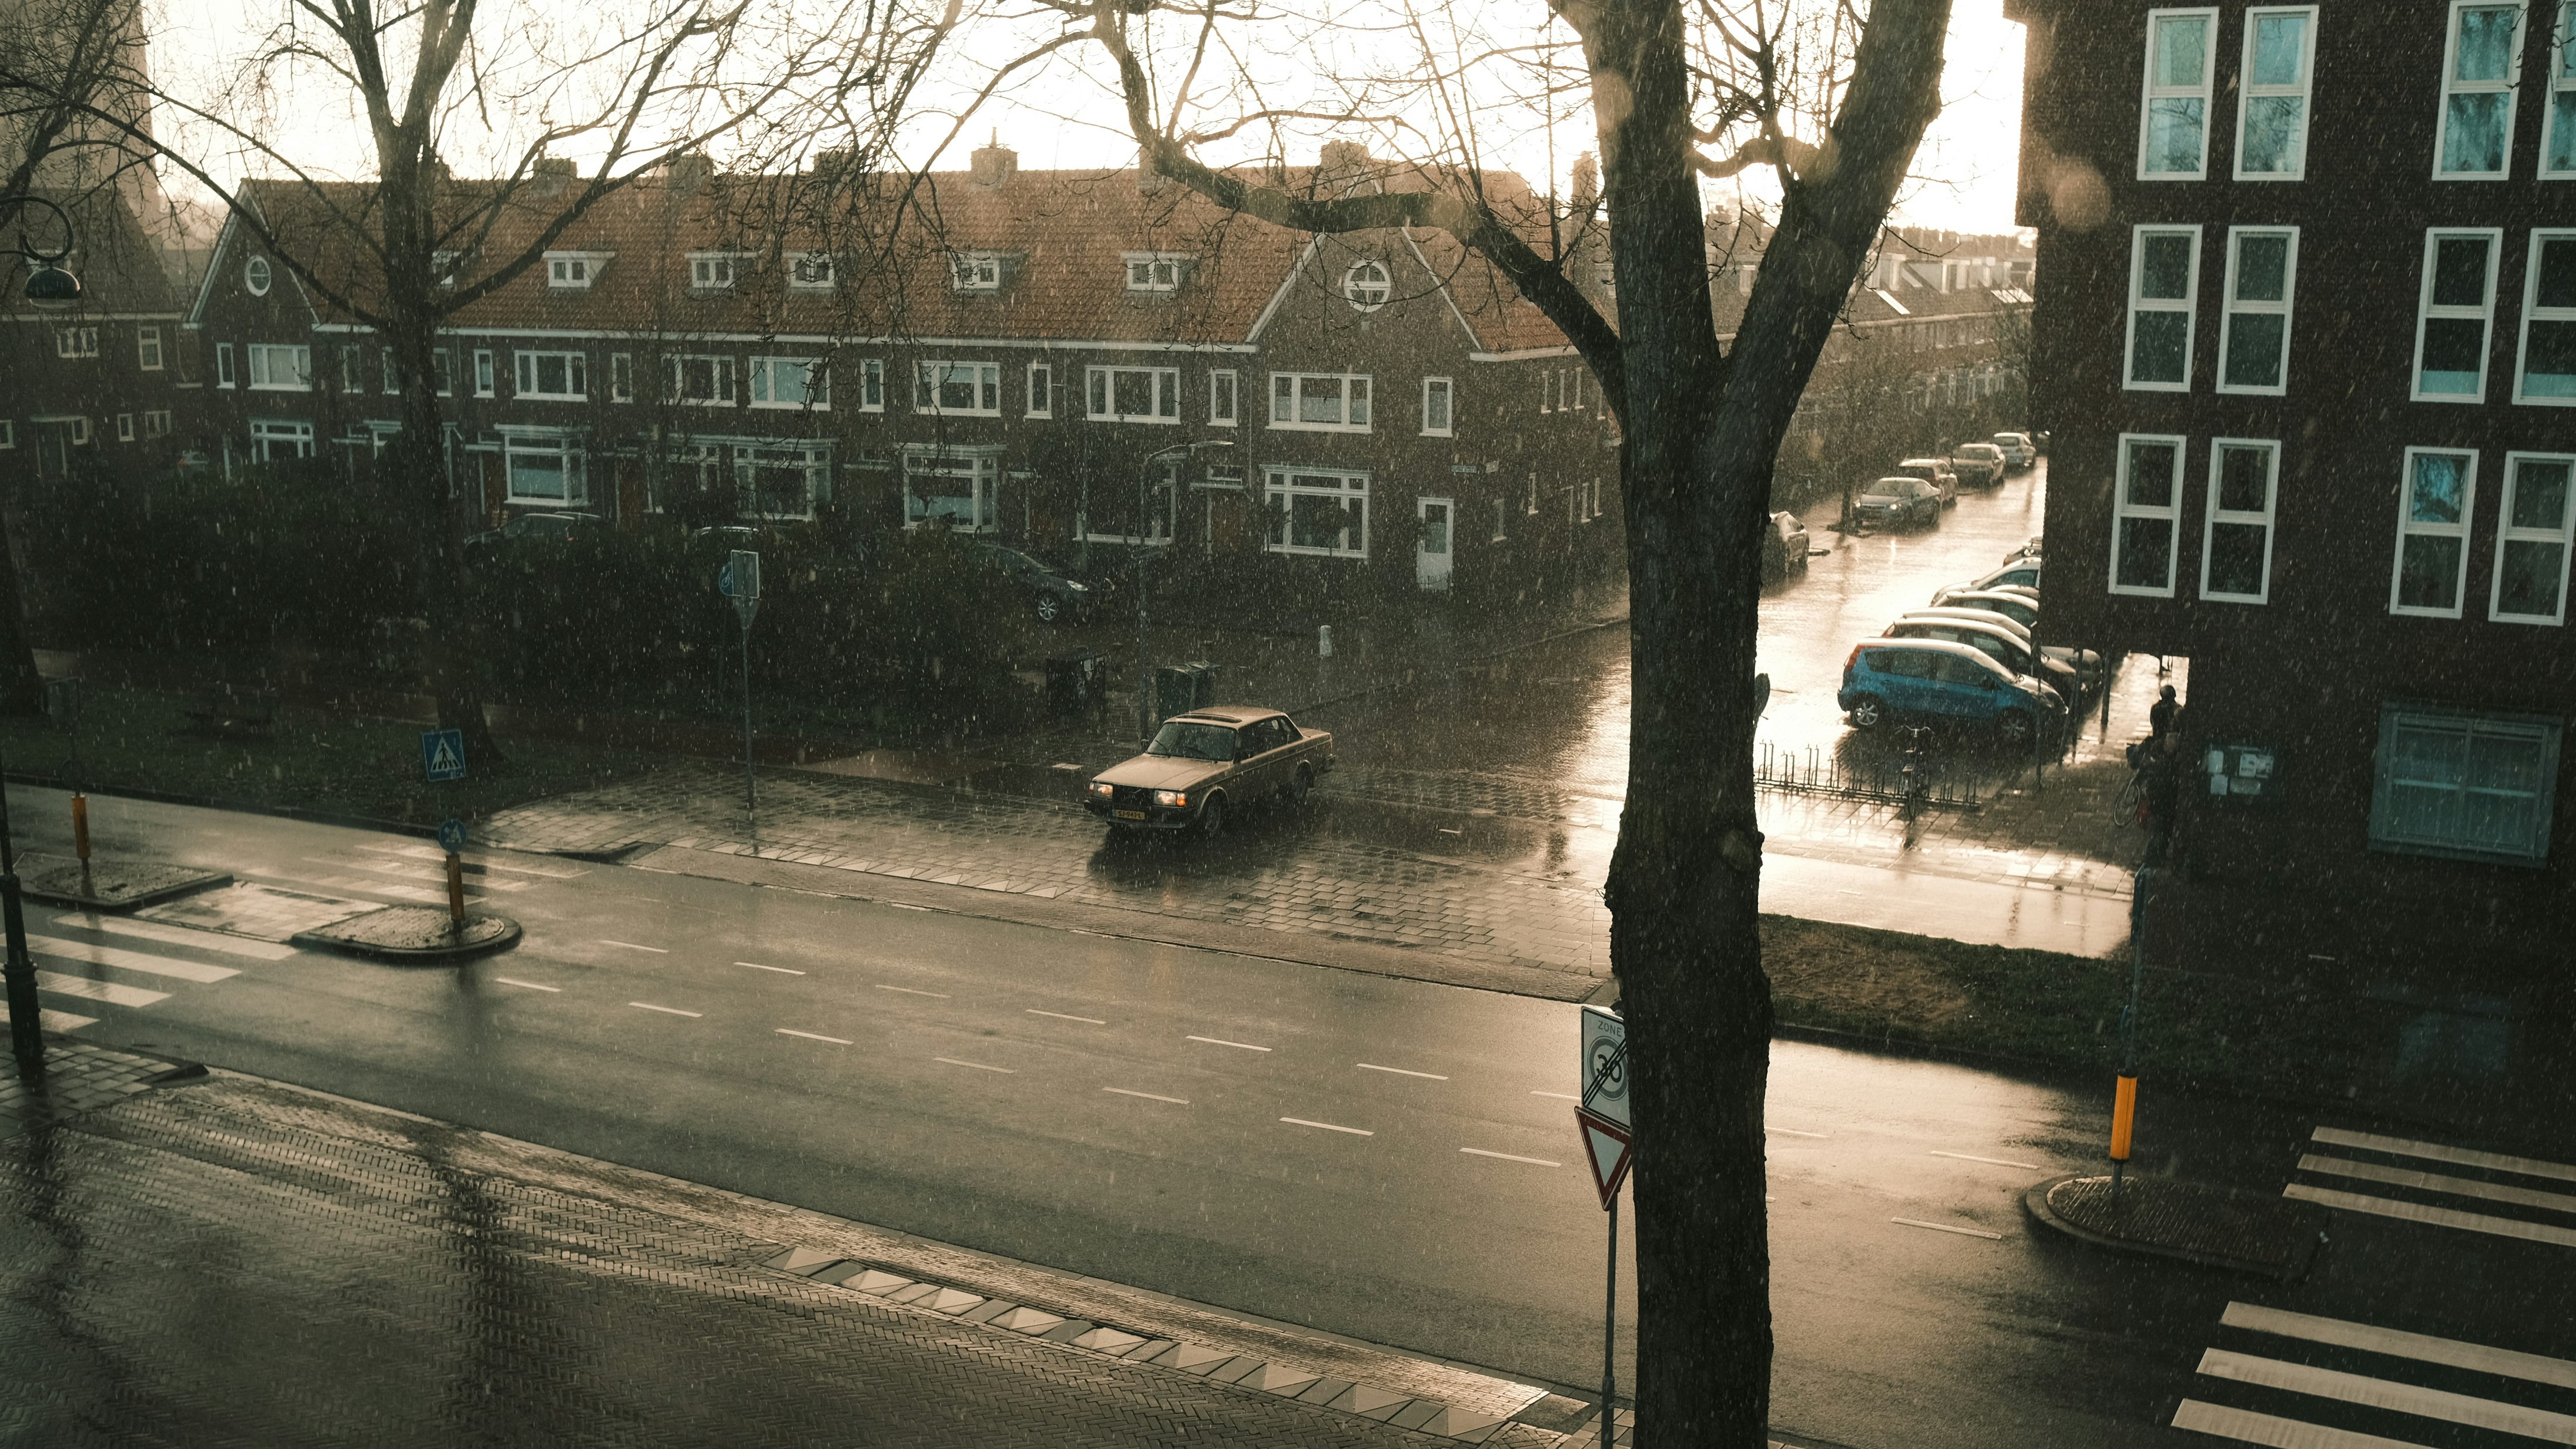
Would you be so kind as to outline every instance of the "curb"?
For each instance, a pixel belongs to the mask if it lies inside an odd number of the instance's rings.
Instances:
[[[2159,1257],[2224,1271],[2259,1275],[2287,1283],[2301,1280],[2312,1266],[2323,1236],[2311,1237],[2287,1264],[2278,1264],[2133,1239],[2111,1237],[2077,1225],[2058,1214],[2046,1199],[2061,1184],[2098,1174],[2076,1173],[2060,1175],[2032,1186],[2021,1197],[2022,1208],[2032,1220],[2074,1240],[2109,1251]],[[2229,1188],[2231,1195],[2250,1197],[2258,1196]]]
[[[524,935],[521,924],[508,917],[479,913],[467,918],[468,929],[491,927],[489,933],[465,942],[418,946],[366,940],[346,933],[350,926],[392,913],[437,909],[412,906],[392,906],[366,912],[327,926],[296,933],[288,943],[300,947],[329,950],[348,955],[404,964],[434,965],[457,963],[511,949]]]

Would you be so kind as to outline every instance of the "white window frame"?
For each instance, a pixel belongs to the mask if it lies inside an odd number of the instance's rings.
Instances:
[[[1075,540],[1111,544],[1166,546],[1175,542],[1184,459],[1173,457],[1164,460],[1159,475],[1146,478],[1147,517],[1138,521],[1140,530],[1119,531],[1107,527],[1093,511],[1093,495],[1088,489],[1076,518]],[[1100,491],[1101,500],[1124,508],[1130,496],[1127,483],[1104,483]]]
[[[380,349],[380,371],[381,389],[384,394],[391,396],[400,394],[402,390],[401,375],[395,349],[388,346]]]
[[[1034,362],[1027,365],[1025,376],[1025,416],[1033,418],[1049,418],[1053,416],[1053,377],[1054,365],[1050,362]]]
[[[2533,396],[2525,392],[2530,331],[2534,321],[2576,325],[2576,305],[2544,307],[2539,304],[2539,286],[2544,241],[2557,241],[2576,246],[2576,228],[2538,228],[2527,233],[2526,283],[2516,349],[2512,401],[2519,405],[2555,407],[2576,406],[2576,394],[2561,396]],[[2570,0],[2571,9],[2576,9],[2576,0]]]
[[[218,343],[216,349],[217,376],[216,387],[229,390],[236,386],[234,363],[234,345],[229,343]]]
[[[2497,522],[2497,536],[2491,579],[2489,620],[2493,622],[2557,627],[2566,622],[2571,557],[2576,557],[2576,455],[2514,451],[2504,457],[2504,492]],[[2549,615],[2510,614],[2502,610],[2501,589],[2508,543],[2555,545],[2559,550],[2560,564],[2557,586],[2557,609]],[[2520,467],[2525,462],[2568,467],[2571,481],[2557,528],[2516,527],[2512,522],[2521,484]]]
[[[98,328],[94,326],[84,327],[75,326],[56,329],[57,357],[63,359],[95,359],[98,355]]]
[[[118,441],[128,443],[134,442],[137,436],[135,417],[133,413],[120,413],[115,416],[115,427]]]
[[[731,292],[737,288],[755,254],[729,251],[699,251],[687,253],[690,290],[703,293]]]
[[[244,287],[254,296],[264,296],[270,291],[273,284],[273,269],[271,263],[263,256],[253,255],[246,260],[244,268]]]
[[[2217,8],[2157,8],[2146,12],[2144,58],[2141,75],[2139,138],[2136,150],[2136,178],[2140,181],[2194,181],[2207,179],[2217,34],[2220,27]],[[2149,171],[2148,164],[2154,102],[2185,99],[2198,99],[2201,109],[2198,164],[2190,171]],[[2164,20],[2199,17],[2204,23],[2204,44],[2201,62],[2202,80],[2197,87],[2159,87],[2154,83],[2157,29]]]
[[[2198,225],[2141,224],[2133,227],[2127,321],[2123,358],[2124,390],[2141,391],[2189,392],[2196,356],[2197,287],[2202,228]],[[2181,376],[2178,381],[2138,381],[2134,375],[2137,322],[2141,312],[2178,312],[2186,319]],[[2188,235],[2190,246],[2184,299],[2142,299],[2144,249],[2149,236]]]
[[[787,286],[790,291],[830,292],[837,284],[837,270],[835,258],[830,252],[810,251],[791,257],[787,269]]]
[[[16,448],[13,419],[0,419],[0,451],[12,450]]]
[[[1240,375],[1235,369],[1212,369],[1209,373],[1209,423],[1215,426],[1240,427]]]
[[[830,497],[831,446],[824,441],[781,440],[737,443],[732,450],[739,509],[742,515],[770,520],[811,520],[822,502]],[[755,473],[762,467],[802,469],[804,477],[804,506],[800,510],[780,512],[759,507]]]
[[[136,337],[138,369],[147,372],[156,372],[164,370],[164,352],[162,330],[159,326],[142,326],[137,329]]]
[[[826,412],[830,411],[830,378],[825,358],[812,356],[754,355],[749,360],[749,406],[754,409]],[[803,400],[776,401],[782,365],[790,371],[800,369],[804,372],[803,391],[807,394]]]
[[[2493,321],[2503,238],[2502,228],[2433,227],[2426,230],[2421,269],[2418,322],[2410,381],[2410,396],[2413,401],[2477,405],[2484,403],[2493,337]],[[2423,350],[2427,321],[2476,319],[2480,324],[2477,383],[2469,394],[2429,393],[2423,390]],[[2485,277],[2481,304],[2475,307],[2448,305],[2437,308],[2432,301],[2439,244],[2443,239],[2480,238],[2487,242]]]
[[[2516,18],[2509,46],[2506,76],[2494,81],[2460,82],[2454,79],[2463,12],[2470,9],[2506,8],[2495,0],[2452,0],[2447,15],[2432,162],[2432,180],[2441,181],[2509,180],[2512,162],[2523,44],[2528,17],[2528,0],[2509,0]],[[2499,170],[2487,171],[2447,171],[2443,165],[2453,95],[2497,92],[2504,96]]]
[[[2165,598],[2175,597],[2179,558],[2179,526],[2188,440],[2180,435],[2123,433],[2117,439],[2114,515],[2109,554],[2108,592],[2114,595]],[[2161,587],[2124,585],[2120,578],[2123,536],[2134,520],[2162,526],[2167,538],[2165,577]],[[2133,444],[2169,446],[2173,451],[2173,464],[2164,507],[2131,503]]]
[[[166,409],[145,410],[142,415],[144,436],[148,438],[165,437],[171,432],[172,412]]]
[[[1387,305],[1393,296],[1392,273],[1383,263],[1371,258],[1364,258],[1347,269],[1342,280],[1342,294],[1350,306],[1363,313],[1375,312]],[[1363,273],[1374,273],[1373,277]]]
[[[246,371],[249,390],[308,392],[312,390],[310,347],[306,345],[253,343],[246,346]],[[277,371],[281,356],[291,373],[291,380],[277,381]]]
[[[885,365],[882,359],[870,358],[859,361],[859,399],[857,410],[864,413],[883,413],[886,409]]]
[[[1086,419],[1096,422],[1122,422],[1179,425],[1181,421],[1179,368],[1116,366],[1087,366],[1085,378]],[[1143,414],[1115,412],[1120,375],[1148,374],[1152,412]]]
[[[2260,605],[2267,603],[2273,550],[2282,447],[2279,440],[2216,437],[2210,440],[2199,596],[2204,601]],[[2214,591],[2211,576],[2216,529],[2221,526],[2258,527],[2264,531],[2259,590],[2249,595]],[[2223,464],[2229,450],[2261,452],[2265,460],[2264,498],[2261,510],[2221,510]]]
[[[739,392],[735,375],[735,358],[727,354],[671,354],[664,357],[664,402],[677,405],[732,408],[738,406]],[[709,366],[710,388],[705,396],[689,396],[685,394],[686,368],[694,363],[703,363]]]
[[[1192,254],[1172,252],[1127,252],[1120,255],[1126,279],[1125,288],[1128,292],[1146,294],[1169,294],[1178,290],[1195,258]]]
[[[613,403],[630,404],[636,400],[634,381],[634,355],[626,352],[609,353],[609,398]]]
[[[2296,292],[2300,229],[2295,226],[2231,226],[2227,232],[2221,331],[2216,390],[2221,394],[2279,396],[2286,394]],[[2235,320],[2239,314],[2277,315],[2283,318],[2277,380],[2273,385],[2232,384],[2228,381]],[[2238,296],[2240,249],[2245,238],[2280,237],[2287,239],[2281,299],[2277,302],[2241,300]]]
[[[1276,465],[1265,468],[1264,503],[1275,513],[1275,536],[1265,538],[1264,549],[1269,552],[1305,556],[1367,559],[1368,553],[1370,475],[1363,471]],[[1299,545],[1289,541],[1293,534],[1293,498],[1301,496],[1333,496],[1344,500],[1357,499],[1359,507],[1358,529],[1343,528],[1340,543],[1326,546]],[[1298,484],[1295,479],[1325,477],[1340,480],[1336,490]],[[1350,540],[1353,532],[1359,534],[1355,547]]]
[[[615,256],[613,251],[545,251],[542,256],[547,268],[547,284],[550,290],[589,290],[594,284],[607,262]]]
[[[2475,518],[2475,495],[2479,449],[2411,446],[2404,450],[2398,502],[2397,548],[2392,568],[2389,613],[2398,616],[2449,619],[2464,617],[2470,530]],[[2452,586],[2454,605],[2448,609],[2403,605],[2400,601],[2407,541],[2413,537],[2448,537],[2460,540],[2458,571]],[[2412,522],[2412,492],[2416,476],[2416,459],[2423,455],[2445,455],[2465,457],[2460,515],[2457,525]]]
[[[1455,410],[1456,396],[1454,379],[1449,377],[1424,377],[1421,390],[1421,432],[1423,436],[1455,437]],[[1435,395],[1438,400],[1439,427],[1433,425]]]
[[[2576,0],[2563,0],[2558,9],[2549,55],[2547,91],[2544,100],[2547,109],[2538,175],[2543,179],[2576,179]],[[2565,164],[2552,166],[2552,157],[2564,155]]]
[[[544,505],[561,508],[589,502],[586,446],[582,434],[571,429],[503,429],[503,471],[505,498],[507,503]],[[517,487],[518,474],[513,462],[519,455],[560,457],[564,490],[561,496],[522,493]]]
[[[1493,500],[1494,510],[1494,522],[1490,542],[1495,543],[1504,543],[1508,541],[1509,499],[1497,497]]]
[[[977,294],[999,292],[1002,283],[1003,261],[1002,254],[994,251],[961,250],[950,253],[951,286],[955,292]]]
[[[1539,411],[1543,414],[1551,413],[1557,410],[1556,404],[1558,369],[1541,369],[1540,374],[1542,385],[1542,393]]]
[[[514,397],[555,401],[588,401],[587,350],[552,350],[514,349]],[[565,391],[547,391],[540,388],[542,369],[546,361],[561,362],[564,373]]]
[[[967,526],[947,525],[954,530],[980,534],[998,532],[1000,511],[999,488],[1001,479],[999,450],[986,448],[942,449],[928,446],[907,447],[903,456],[904,527],[908,529],[926,526],[934,515],[916,512],[915,503],[923,496],[915,493],[912,481],[917,477],[963,478],[969,481],[970,516]]]
[[[1352,433],[1359,434],[1373,431],[1374,406],[1373,375],[1281,372],[1270,373],[1270,430]],[[1342,423],[1301,421],[1309,385],[1331,384],[1340,394]],[[1350,422],[1355,396],[1370,417],[1358,422]],[[1282,383],[1288,384],[1286,421],[1282,421]]]
[[[913,412],[924,415],[1000,417],[1000,363],[990,361],[943,360],[917,361],[914,368]],[[978,405],[971,407],[944,407],[938,400],[938,389],[946,384],[953,369],[974,369],[972,384],[978,395]],[[934,384],[931,380],[935,368],[940,380]]]
[[[281,442],[291,446],[290,457],[303,458],[315,456],[316,447],[315,428],[311,421],[259,418],[250,420],[250,459],[256,462],[279,461],[272,449]]]
[[[2562,720],[2529,715],[2477,714],[2441,706],[2393,703],[2383,704],[2378,742],[2374,752],[2374,787],[2367,835],[2370,848],[2387,852],[2487,861],[2527,866],[2546,865],[2554,810],[2554,794],[2564,727]],[[2392,750],[2398,731],[2408,728],[2428,732],[2457,732],[2463,758],[2476,759],[2475,740],[2479,735],[2513,737],[2538,746],[2533,790],[2511,789],[2491,780],[2483,784],[2465,775],[2459,780],[2410,782],[2456,790],[2463,799],[2475,793],[2508,794],[2532,800],[2533,836],[2525,846],[2510,848],[2480,845],[2461,833],[2447,837],[2398,835],[2389,821],[2392,794],[2396,786]]]
[[[2265,6],[2245,11],[2239,79],[2239,104],[2236,122],[2234,179],[2241,182],[2288,182],[2305,180],[2305,158],[2314,115],[2314,56],[2320,16],[2319,6]],[[2301,101],[2299,138],[2291,165],[2284,170],[2256,172],[2245,169],[2247,125],[2253,99],[2295,97]],[[2297,14],[2305,19],[2297,82],[2260,85],[2253,84],[2257,22],[2263,18]]]
[[[492,349],[482,348],[473,350],[474,382],[474,396],[482,398],[495,397],[497,388],[497,370],[495,353]]]
[[[435,394],[443,398],[453,396],[453,360],[449,348],[441,346],[432,350],[432,372]]]

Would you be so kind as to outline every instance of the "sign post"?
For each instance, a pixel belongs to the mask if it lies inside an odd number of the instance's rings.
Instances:
[[[754,738],[749,663],[749,634],[760,602],[760,557],[756,551],[734,550],[718,577],[718,591],[733,601],[741,626],[741,669],[743,701],[746,803],[753,853],[757,856],[756,785],[753,757]]]
[[[1586,1005],[1581,1009],[1581,1101],[1576,1113],[1586,1153],[1608,1222],[1603,1378],[1601,1400],[1602,1441],[1608,1443],[1615,1424],[1615,1343],[1618,1240],[1618,1193],[1631,1165],[1632,1132],[1624,1018],[1614,1009]]]
[[[452,930],[462,930],[465,919],[461,853],[467,841],[466,827],[458,818],[450,817],[442,822],[438,830],[438,840],[445,854],[446,880]]]

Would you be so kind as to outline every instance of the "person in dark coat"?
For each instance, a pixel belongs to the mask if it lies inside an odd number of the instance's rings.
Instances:
[[[2175,687],[2169,684],[2162,687],[2158,701],[2151,707],[2149,718],[2152,739],[2160,740],[2175,730],[2181,709]]]

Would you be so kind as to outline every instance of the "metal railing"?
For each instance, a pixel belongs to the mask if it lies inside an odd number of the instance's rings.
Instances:
[[[1782,749],[1767,742],[1759,744],[1755,767],[1756,788],[1836,797],[1901,806],[1908,801],[1907,757],[1900,753],[1881,760],[1850,762],[1815,746]],[[1924,780],[1914,788],[1919,805],[1970,812],[1982,809],[1976,777],[1966,772],[1944,769],[1941,762],[1927,755],[1914,761]]]

